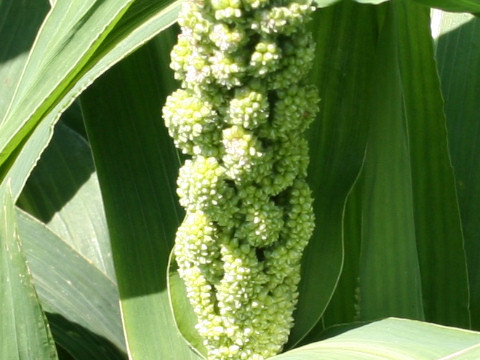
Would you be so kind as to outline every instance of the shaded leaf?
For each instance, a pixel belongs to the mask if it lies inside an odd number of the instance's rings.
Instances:
[[[429,11],[411,1],[398,1],[393,3],[398,40],[398,63],[402,83],[408,141],[411,161],[415,224],[419,260],[422,278],[422,291],[426,321],[468,328],[470,324],[468,279],[467,275],[465,251],[453,171],[450,160],[446,130],[446,121],[443,109],[443,101],[436,66],[430,28]]]
[[[315,232],[304,254],[302,262],[302,280],[299,287],[299,299],[298,308],[294,315],[295,321],[287,348],[291,347],[309,332],[320,318],[329,302],[338,280],[343,262],[342,223],[346,198],[362,166],[367,138],[368,112],[366,97],[372,70],[370,59],[376,48],[376,27],[377,7],[364,6],[351,2],[343,2],[337,5],[317,11],[312,26],[317,43],[316,59],[310,80],[319,87],[321,100],[319,116],[309,130],[310,154],[309,182],[313,190],[316,225]]]
[[[104,201],[121,301],[124,324],[130,356],[134,359],[197,359],[198,357],[188,346],[176,329],[170,307],[166,285],[168,256],[174,240],[176,229],[183,215],[175,195],[175,185],[179,162],[178,156],[161,118],[161,108],[165,98],[172,90],[173,81],[168,76],[168,52],[159,53],[156,47],[157,41],[149,44],[116,66],[90,87],[82,96],[81,101]],[[158,40],[173,45],[176,35],[176,28],[163,36]]]
[[[46,14],[50,7],[47,0],[30,0],[26,1],[8,0],[2,0],[0,3],[0,39],[2,39],[2,44],[0,54],[0,120],[5,114],[14,92],[27,58],[28,53],[33,42],[36,34]]]
[[[402,87],[399,69],[395,60],[398,56],[396,45],[395,26],[392,7],[387,4],[387,16],[379,36],[379,48],[374,60],[375,66],[369,101],[370,106],[368,147],[359,187],[361,194],[361,213],[356,215],[361,219],[361,246],[359,256],[359,320],[369,320],[393,316],[423,319],[423,310],[421,278],[417,249],[413,208],[413,196],[410,158],[402,98]]]
[[[108,276],[110,280],[115,281],[115,277],[107,227],[100,190],[89,145],[83,137],[62,123],[58,123],[55,129],[54,136],[31,175],[16,204],[48,225],[51,230]]]
[[[333,325],[352,322],[358,319],[359,281],[360,257],[362,225],[361,211],[362,205],[362,192],[359,190],[360,186],[356,185],[349,194],[345,208],[345,212],[343,221],[344,241],[344,262],[340,279],[336,289],[322,319],[312,331],[308,338],[314,337],[314,340],[318,340],[317,336]]]
[[[46,313],[57,348],[61,360],[69,359],[82,360],[128,360],[127,354],[114,345],[107,339],[81,326],[66,319],[60,315],[52,313]]]
[[[427,10],[412,3],[398,1],[387,5],[390,14],[382,23],[377,74],[372,89],[369,143],[363,176],[354,192],[354,197],[362,197],[362,210],[354,216],[361,220],[361,249],[359,253],[359,293],[355,293],[354,283],[348,282],[348,299],[331,306],[340,316],[336,316],[339,322],[352,321],[341,317],[348,313],[355,315],[355,309],[359,311],[359,319],[370,320],[388,316],[406,316],[445,324],[469,327],[468,298],[468,287],[464,251],[452,171],[449,161],[442,102],[433,54]],[[359,221],[353,223],[354,228],[345,230],[347,235],[357,237]],[[354,267],[351,273],[344,276],[352,280],[357,277]],[[331,317],[329,325],[337,321]],[[357,251],[354,247],[346,251]],[[342,313],[342,306],[348,307]]]
[[[444,13],[440,25],[450,31],[445,32],[438,38],[436,54],[445,102],[451,159],[455,170],[456,186],[458,194],[468,265],[471,301],[470,308],[472,315],[472,325],[474,329],[480,329],[480,188],[480,125],[480,108],[478,98],[480,90],[480,20],[469,17],[462,14],[450,14]],[[452,28],[451,24],[461,24],[461,26]]]
[[[468,300],[468,288],[462,239],[452,171],[448,157],[444,118],[442,111],[443,104],[433,58],[433,49],[429,29],[428,10],[414,4],[398,2],[386,4],[390,17],[378,21],[382,35],[377,56],[376,73],[372,73],[373,85],[370,89],[371,99],[366,101],[372,112],[366,117],[371,131],[363,177],[352,193],[345,219],[345,264],[341,280],[324,319],[314,330],[319,333],[327,326],[359,319],[371,320],[386,316],[399,315],[422,319],[424,308],[426,318],[430,321],[465,327],[469,327]],[[357,277],[361,274],[360,286],[357,290]],[[363,247],[358,248],[360,240]]]

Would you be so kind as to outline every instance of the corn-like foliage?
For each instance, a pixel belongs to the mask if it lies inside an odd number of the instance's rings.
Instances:
[[[152,359],[253,358],[292,359],[368,359],[371,353],[386,358],[436,359],[457,356],[480,358],[479,224],[480,184],[478,143],[480,68],[478,2],[469,0],[365,0],[269,1],[229,0],[181,3],[169,0],[3,0],[0,7],[0,359]]]

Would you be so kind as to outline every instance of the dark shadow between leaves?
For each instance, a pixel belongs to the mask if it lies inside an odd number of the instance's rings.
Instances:
[[[96,334],[81,326],[66,319],[58,314],[46,313],[47,318],[56,344],[64,350],[59,352],[68,354],[65,358],[60,355],[60,359],[93,360],[102,360],[106,359],[113,360],[125,360],[129,357],[109,341],[103,337]]]
[[[2,51],[0,51],[0,64],[17,57],[19,55],[29,51],[34,40],[37,32],[50,7],[49,0],[28,0],[26,1],[10,0],[0,2],[0,39],[2,39]]]
[[[68,126],[61,122],[56,125],[53,138],[41,157],[37,165],[30,176],[16,205],[47,224],[57,212],[63,208],[95,171],[94,165],[89,146],[84,137]],[[73,118],[79,116],[76,109],[72,106],[64,115],[63,119],[79,123]]]

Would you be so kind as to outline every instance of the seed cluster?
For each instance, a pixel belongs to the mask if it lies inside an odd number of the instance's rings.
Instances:
[[[186,216],[177,233],[174,251],[180,274],[186,285],[187,295],[197,317],[197,330],[204,340],[209,359],[265,359],[279,353],[287,340],[293,321],[292,314],[297,303],[301,256],[314,228],[311,192],[305,180],[308,163],[308,145],[302,134],[316,116],[319,100],[316,88],[304,82],[314,57],[314,42],[304,27],[314,9],[311,0],[185,0],[179,19],[181,33],[171,53],[171,66],[183,86],[167,98],[163,111],[164,120],[177,147],[190,157],[180,170],[177,190],[181,204],[186,210]]]

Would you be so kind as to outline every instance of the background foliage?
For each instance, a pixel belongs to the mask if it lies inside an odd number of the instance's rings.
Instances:
[[[175,232],[184,215],[175,195],[175,181],[182,159],[173,146],[160,116],[165,97],[177,87],[167,63],[179,29],[174,24],[180,2],[151,0],[25,0],[0,0],[0,243],[0,359],[201,359],[182,338],[199,347],[190,319],[177,314],[189,313],[173,270],[167,278],[168,259]],[[408,355],[418,359],[479,357],[480,329],[480,169],[479,165],[480,21],[471,14],[480,13],[480,2],[469,0],[434,0],[350,1],[320,0],[310,28],[317,39],[316,62],[310,78],[321,89],[321,112],[309,131],[311,159],[308,179],[315,196],[316,230],[303,259],[300,299],[287,351],[277,359],[370,359],[373,351],[393,360]],[[431,7],[464,13],[447,13]],[[178,318],[173,319],[171,299]]]

